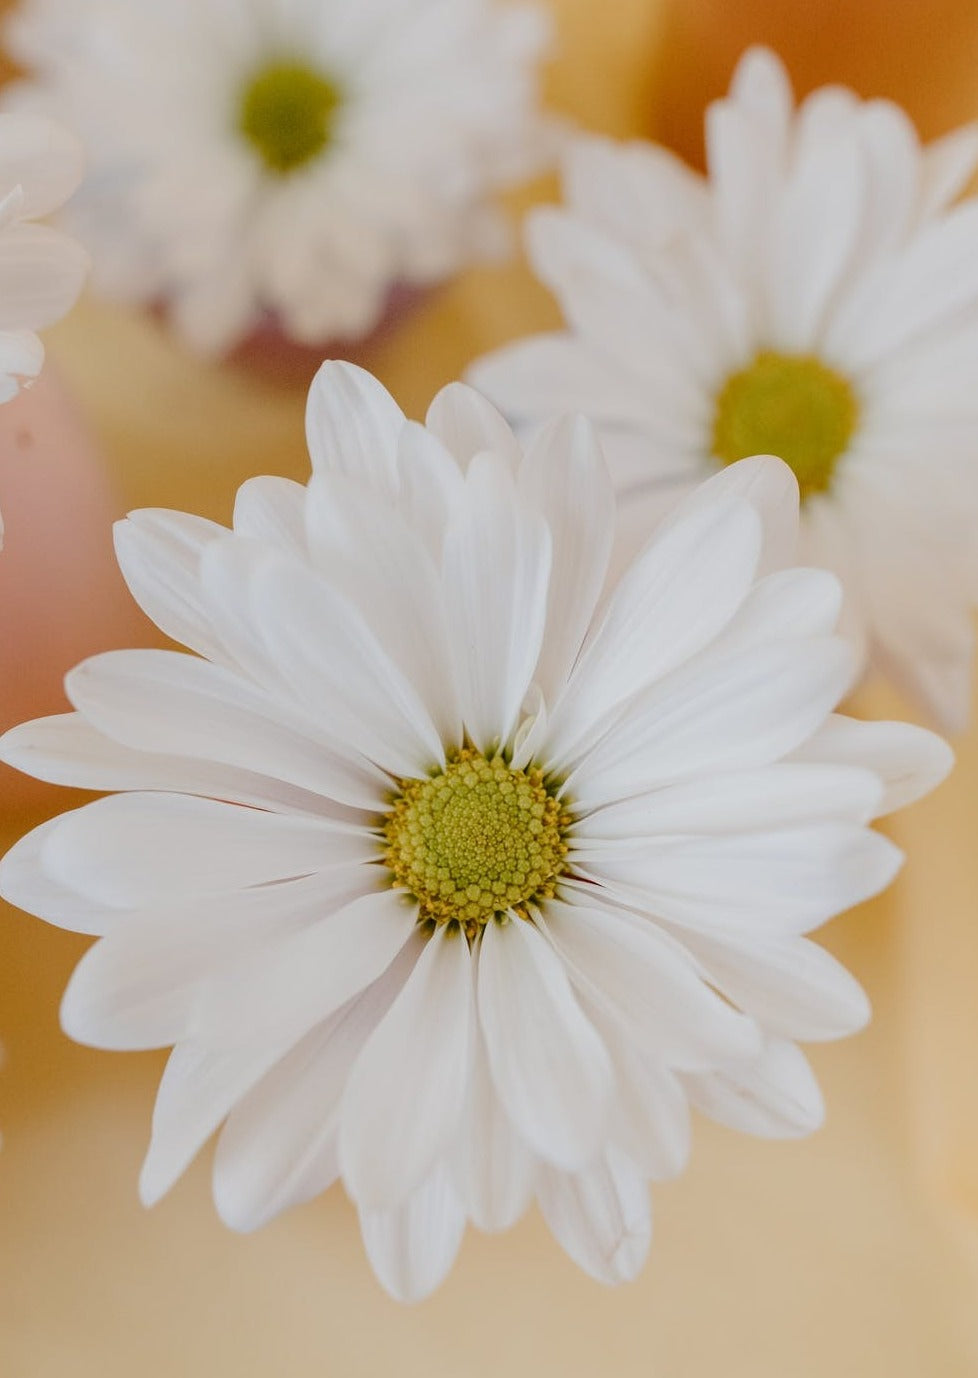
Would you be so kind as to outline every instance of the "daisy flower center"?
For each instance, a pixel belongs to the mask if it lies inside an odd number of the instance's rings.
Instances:
[[[443,772],[423,780],[405,780],[384,825],[385,861],[394,876],[394,885],[410,892],[418,901],[421,919],[440,924],[457,922],[471,937],[492,919],[553,894],[555,882],[564,869],[567,846],[564,835],[569,819],[560,802],[549,792],[539,769],[515,770],[500,755],[490,759],[469,747],[452,756]]]
[[[272,172],[284,175],[313,160],[329,143],[341,97],[337,86],[323,74],[299,61],[278,61],[261,69],[249,80],[242,94],[239,113],[239,130]]]
[[[717,397],[713,430],[713,453],[726,465],[756,454],[774,454],[789,464],[798,479],[802,500],[829,487],[839,458],[847,448],[859,417],[856,399],[848,380],[812,356],[790,356],[764,350],[746,368],[730,376]]]

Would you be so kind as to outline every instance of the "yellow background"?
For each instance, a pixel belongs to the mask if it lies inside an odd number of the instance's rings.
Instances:
[[[397,1307],[375,1285],[361,1251],[354,1214],[339,1189],[246,1239],[219,1225],[209,1199],[208,1152],[163,1203],[147,1215],[137,1203],[135,1186],[163,1055],[108,1055],[70,1045],[56,1025],[59,994],[86,942],[7,909],[0,916],[0,1030],[8,1055],[0,1080],[0,1374],[5,1378],[205,1378],[365,1378],[392,1372],[410,1378],[595,1378],[973,1378],[978,1371],[978,912],[978,728],[959,747],[959,770],[939,794],[895,821],[891,830],[910,855],[905,873],[887,896],[831,925],[825,940],[867,986],[876,1007],[871,1029],[847,1043],[813,1050],[829,1109],[827,1128],[807,1142],[784,1145],[746,1139],[700,1121],[688,1174],[655,1191],[656,1233],[651,1261],[637,1284],[609,1292],[575,1271],[534,1215],[502,1238],[468,1234],[456,1270],[435,1298],[414,1310]],[[277,391],[242,373],[194,364],[150,321],[87,303],[51,336],[52,357],[95,426],[116,491],[115,510],[144,505],[180,506],[227,521],[236,484],[257,471],[306,476],[301,391]],[[978,112],[978,60],[970,64],[976,92],[938,80],[931,50],[919,50],[919,85],[907,90],[907,52],[886,47],[887,31],[858,26],[857,4],[679,4],[666,14],[653,0],[554,0],[562,46],[549,83],[554,103],[591,126],[619,134],[668,127],[678,143],[696,144],[692,118],[745,41],[773,23],[841,25],[835,48],[850,80],[861,50],[871,54],[864,93],[896,89],[924,124]],[[553,306],[520,266],[474,272],[444,292],[375,357],[373,366],[410,413],[420,415],[433,392],[486,346],[557,320]],[[49,790],[39,806],[7,801],[1,830],[9,841],[69,800]],[[942,34],[956,15],[958,51],[967,38],[978,59],[978,6],[929,6]],[[898,714],[907,710],[878,691],[864,697],[862,711]],[[710,61],[696,62],[696,34]]]

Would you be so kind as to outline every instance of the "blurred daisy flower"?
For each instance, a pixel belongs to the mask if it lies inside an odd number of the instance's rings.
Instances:
[[[971,126],[923,148],[903,111],[885,100],[862,101],[842,87],[818,89],[795,110],[788,78],[776,56],[755,48],[740,61],[729,96],[709,108],[706,124],[709,176],[701,178],[660,147],[583,138],[567,153],[565,207],[536,210],[529,223],[528,248],[536,271],[562,304],[569,328],[504,348],[473,369],[472,379],[514,419],[533,423],[571,404],[597,420],[619,492],[637,502],[633,518],[646,528],[685,485],[750,454],[772,453],[785,459],[798,477],[803,501],[800,560],[833,568],[846,589],[845,627],[873,662],[948,728],[961,729],[968,720],[973,639],[971,609],[978,596],[978,388],[978,199],[954,204],[978,164],[978,129]]]
[[[0,119],[0,403],[12,400],[25,380],[36,378],[44,361],[44,347],[35,332],[56,322],[70,310],[82,289],[88,267],[87,255],[73,240],[49,226],[34,222],[62,206],[82,178],[82,152],[79,144],[69,133],[47,119],[25,115],[1,114]]]
[[[154,0],[26,0],[6,29],[9,49],[33,74],[12,97],[28,107],[58,114],[82,133],[91,169],[72,213],[72,225],[93,254],[95,286],[119,299],[164,305],[187,340],[201,352],[225,352],[271,315],[287,336],[303,343],[362,336],[379,322],[393,289],[434,283],[475,259],[499,252],[508,241],[490,194],[535,169],[549,140],[536,111],[536,67],[549,35],[544,15],[534,7],[477,0]]]
[[[131,650],[96,656],[67,676],[75,713],[25,724],[2,738],[2,759],[43,779],[117,793],[46,823],[15,846],[0,866],[4,897],[58,925],[101,936],[74,973],[61,1008],[64,1028],[80,1042],[116,1050],[176,1044],[161,1084],[140,1190],[147,1204],[159,1199],[223,1120],[213,1176],[216,1205],[227,1224],[248,1231],[341,1179],[359,1209],[366,1250],[383,1285],[402,1300],[428,1294],[451,1268],[467,1218],[485,1230],[510,1227],[534,1197],[558,1241],[586,1272],[610,1284],[636,1275],[651,1237],[647,1180],[677,1173],[687,1160],[690,1103],[728,1125],[768,1137],[806,1134],[822,1120],[821,1096],[796,1039],[833,1039],[863,1025],[867,1000],[851,976],[803,934],[889,884],[901,854],[867,822],[933,786],[949,768],[948,748],[924,729],[833,716],[854,672],[851,648],[833,634],[841,593],[832,574],[783,566],[797,517],[797,485],[774,458],[736,465],[685,500],[615,585],[605,579],[615,530],[612,485],[588,422],[555,422],[523,454],[498,412],[461,384],[438,395],[423,426],[408,421],[376,381],[348,365],[325,364],[309,398],[310,484],[258,477],[238,491],[233,530],[179,512],[139,511],[117,527],[117,554],[133,595],[161,629],[195,651]]]

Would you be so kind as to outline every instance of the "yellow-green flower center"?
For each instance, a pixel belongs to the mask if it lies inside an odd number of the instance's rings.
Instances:
[[[783,459],[796,474],[803,499],[829,487],[839,458],[847,448],[858,421],[858,405],[849,381],[814,357],[784,355],[764,350],[746,368],[728,378],[717,398],[712,439],[714,455],[727,465],[754,454],[773,454]]]
[[[299,61],[283,60],[264,67],[253,76],[242,92],[239,114],[239,130],[257,152],[269,170],[280,175],[290,173],[315,158],[329,144],[342,95],[334,82],[313,68]]]
[[[495,917],[553,894],[555,882],[563,870],[568,847],[563,836],[569,819],[560,802],[550,793],[539,769],[515,770],[500,756],[488,758],[468,747],[452,756],[443,772],[423,780],[405,780],[384,824],[385,862],[393,874],[395,884],[417,898],[420,918],[438,924],[457,922],[470,937]]]

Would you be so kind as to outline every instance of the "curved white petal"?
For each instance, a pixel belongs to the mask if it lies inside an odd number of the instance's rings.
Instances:
[[[419,1302],[436,1289],[446,1277],[456,1257],[465,1229],[465,1215],[452,1185],[447,1168],[441,1163],[405,1203],[389,1211],[360,1210],[360,1223],[365,1247],[372,1266],[380,1282],[396,1301]]]
[[[79,244],[51,227],[39,224],[24,223],[3,228],[0,234],[0,330],[43,329],[61,319],[73,305],[79,296],[89,269],[89,258]]]
[[[151,1206],[166,1194],[233,1107],[288,1051],[290,1043],[271,1043],[231,1050],[215,1050],[204,1044],[186,1042],[177,1046],[170,1055],[159,1086],[154,1110],[151,1141],[139,1178],[139,1195],[144,1206]]]
[[[110,906],[142,905],[287,879],[338,864],[370,859],[375,853],[366,831],[330,820],[273,814],[204,799],[159,793],[130,793],[107,797],[61,816],[43,844],[42,863],[52,878]]]
[[[551,539],[546,523],[523,505],[506,465],[499,458],[484,452],[469,465],[464,503],[453,513],[446,531],[443,573],[444,595],[466,730],[476,746],[485,751],[509,737],[535,670],[544,635],[551,559]]]
[[[614,590],[602,620],[586,648],[566,692],[552,710],[547,750],[552,761],[570,758],[616,707],[644,690],[695,655],[727,625],[753,583],[761,542],[761,521],[746,502],[719,502],[701,507],[656,536]]]
[[[60,208],[76,189],[81,180],[84,166],[84,151],[77,137],[61,125],[43,116],[17,111],[0,113],[0,195],[6,195],[10,188],[20,186],[24,195],[19,213],[26,218],[43,217]]]
[[[357,815],[323,796],[253,772],[198,759],[134,750],[106,737],[77,712],[30,721],[8,731],[0,740],[0,760],[41,780],[95,791],[160,791],[191,794],[283,813],[303,812],[353,820]]]
[[[708,974],[710,981],[738,1006],[751,1014],[768,1034],[808,1041],[836,1039],[856,1032],[867,1024],[872,1010],[861,986],[837,960],[815,943],[800,937],[736,943],[729,934],[711,936],[686,930],[684,940]]]
[[[655,686],[581,762],[569,779],[567,789],[580,810],[595,807],[708,772],[747,769],[769,764],[795,750],[818,729],[852,683],[855,665],[852,647],[835,637],[775,642],[714,660],[708,654]]]
[[[767,1138],[795,1138],[810,1134],[821,1126],[825,1111],[822,1095],[807,1060],[794,1043],[771,1038],[761,1057],[754,1063],[723,1071],[686,1076],[684,1080],[692,1105],[709,1117],[733,1129]]]
[[[897,722],[866,722],[835,714],[829,717],[813,736],[793,753],[792,759],[807,762],[845,763],[876,772],[886,789],[877,812],[885,814],[907,806],[931,791],[946,778],[954,764],[954,755],[949,745],[934,733],[914,725]]]
[[[478,391],[464,384],[455,382],[449,384],[436,394],[428,410],[425,425],[439,439],[464,471],[478,453],[490,453],[505,461],[514,473],[519,466],[521,457],[519,446],[508,424],[492,404]]]
[[[304,531],[305,488],[296,481],[285,478],[261,475],[247,480],[238,488],[235,498],[233,518],[233,531],[244,537],[268,542],[276,547],[304,554],[306,549]]]
[[[318,922],[282,936],[278,943],[239,959],[223,978],[210,982],[197,1004],[194,1036],[220,1046],[239,1046],[261,1040],[296,1041],[383,975],[411,940],[416,928],[416,907],[387,889],[363,894],[331,912],[326,906]]]
[[[192,1037],[199,1022],[200,1003],[215,986],[233,986],[240,963],[263,962],[271,948],[374,889],[373,867],[337,866],[326,872],[283,884],[260,886],[183,902],[177,913],[168,905],[124,912],[106,923],[106,935],[86,953],[71,977],[61,1005],[61,1026],[75,1041],[107,1049],[132,1050],[165,1046]]]
[[[284,1210],[320,1194],[339,1176],[338,1144],[339,1106],[349,1073],[363,1045],[400,990],[419,949],[420,939],[410,942],[380,978],[320,1026],[313,1030],[234,1107],[219,1138],[214,1165],[214,1198],[220,1216],[229,1227],[247,1232],[259,1228]]]
[[[682,947],[650,921],[586,903],[583,886],[567,901],[547,901],[544,920],[547,934],[569,970],[573,983],[594,1003],[626,1029],[639,1048],[668,1067],[697,1068],[715,1066],[718,1061],[752,1057],[761,1043],[755,1024],[718,997],[702,979]]]
[[[404,415],[384,387],[371,374],[353,364],[331,360],[322,365],[310,388],[306,413],[306,436],[314,471],[340,472],[369,485],[383,495],[394,495],[397,491],[396,453],[398,438],[405,421]]]
[[[114,910],[100,901],[83,894],[49,874],[44,863],[44,854],[49,841],[62,825],[60,816],[42,824],[28,833],[12,846],[0,860],[0,893],[7,902],[41,918],[55,926],[79,933],[99,935],[108,930],[116,919],[126,914],[125,906]]]
[[[340,1117],[339,1156],[344,1181],[353,1199],[363,1209],[392,1209],[412,1193],[447,1152],[463,1111],[470,1069],[474,1017],[471,955],[463,934],[441,927],[430,938],[402,990],[371,1036],[355,1063],[344,1093]]]
[[[66,692],[73,705],[106,736],[136,751],[195,758],[275,778],[331,800],[358,808],[376,809],[384,795],[384,777],[367,763],[353,764],[307,731],[293,725],[298,716],[223,667],[183,654],[160,650],[128,650],[103,653],[82,663],[66,676]]]
[[[648,848],[644,855],[621,857],[608,852],[588,865],[588,872],[611,887],[642,897],[642,908],[667,920],[714,934],[781,936],[806,932],[884,889],[894,879],[904,856],[887,838],[864,827],[840,822],[825,822],[767,832],[681,839]]]
[[[484,1041],[480,1033],[474,1040],[474,1052],[469,1079],[468,1096],[456,1144],[451,1155],[452,1178],[467,1215],[479,1229],[499,1232],[511,1228],[526,1210],[532,1194],[534,1163],[532,1154],[515,1132],[492,1083]]]
[[[553,703],[562,689],[583,642],[605,580],[614,536],[615,505],[610,479],[595,434],[589,424],[579,417],[559,420],[543,430],[529,447],[517,482],[524,501],[546,519],[553,544],[545,634],[534,679],[546,703]]]
[[[400,510],[379,501],[373,491],[341,474],[314,475],[307,492],[306,519],[309,547],[314,562],[331,586],[357,606],[371,631],[423,701],[442,740],[461,741],[461,719],[438,567],[422,535],[408,524]]]
[[[114,527],[115,550],[120,568],[132,595],[145,613],[165,634],[210,660],[223,664],[227,663],[227,653],[203,612],[199,581],[200,558],[206,544],[226,534],[226,529],[213,522],[191,515],[157,509],[145,509],[131,513]]]
[[[293,691],[307,712],[317,715],[332,738],[344,741],[395,776],[422,775],[445,759],[442,744],[425,704],[367,625],[361,613],[324,578],[300,564],[283,561],[265,566],[256,576],[254,597],[258,623],[282,673],[291,680]]]
[[[493,1082],[501,1101],[521,1137],[546,1161],[571,1171],[582,1166],[593,1156],[604,1134],[603,1122],[613,1091],[613,1070],[607,1050],[577,1001],[561,961],[533,924],[515,917],[504,925],[490,923],[484,931],[478,958],[478,1008]]]
[[[881,781],[871,769],[831,763],[778,763],[752,771],[730,771],[667,786],[597,810],[573,828],[573,857],[579,860],[601,855],[601,849],[622,854],[645,851],[654,837],[759,831],[818,821],[849,821],[865,823],[877,816],[883,793]]]
[[[543,1168],[537,1188],[537,1198],[548,1227],[569,1256],[596,1281],[612,1285],[633,1280],[645,1264],[651,1240],[651,1210],[647,1183],[632,1162],[622,1153],[611,1147],[593,1166],[573,1174]]]

